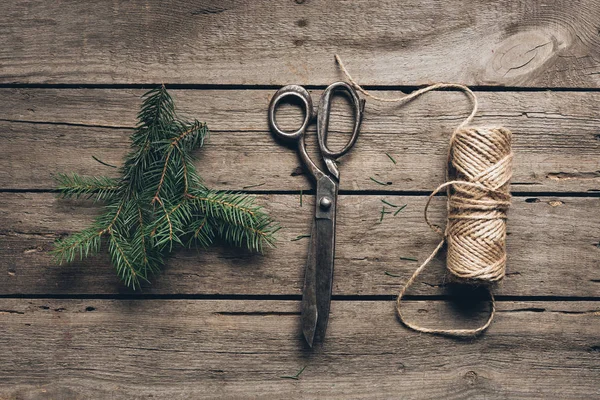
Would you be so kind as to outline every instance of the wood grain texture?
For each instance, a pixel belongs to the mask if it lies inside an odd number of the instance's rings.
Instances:
[[[537,198],[515,198],[508,219],[508,275],[497,289],[497,294],[512,296],[553,296],[596,297],[600,292],[600,219],[598,198],[541,197]],[[87,226],[99,209],[90,203],[60,200],[48,193],[1,193],[0,198],[0,277],[0,294],[103,294],[130,293],[119,281],[106,255],[65,266],[55,266],[48,252],[56,238]],[[419,264],[400,257],[424,260],[440,238],[425,225],[422,212],[426,198],[421,196],[369,196],[341,195],[339,200],[334,288],[334,295],[394,295]],[[140,294],[216,294],[301,295],[308,242],[306,238],[295,240],[298,236],[308,234],[313,213],[313,197],[303,195],[303,207],[299,203],[299,195],[263,195],[258,199],[283,228],[278,235],[278,247],[261,256],[222,247],[199,251],[177,251],[163,273],[153,279],[153,283],[144,287]],[[408,294],[444,294],[454,289],[444,267],[444,257],[438,257],[411,289]],[[436,198],[430,212],[434,223],[443,224],[445,199]],[[386,215],[381,223],[382,198],[396,205],[408,205],[396,216]],[[387,276],[386,271],[399,277]]]
[[[0,21],[0,283],[0,399],[244,399],[248,398],[403,399],[587,399],[600,397],[600,301],[600,278],[600,113],[600,0],[468,1],[319,0],[251,1],[132,0],[59,2],[36,0],[3,4]],[[313,210],[312,187],[294,151],[274,141],[267,127],[266,109],[276,86],[293,83],[322,87],[343,78],[332,57],[339,53],[358,82],[381,89],[377,95],[398,95],[389,89],[443,81],[479,85],[480,110],[475,125],[504,125],[514,132],[515,168],[512,191],[517,193],[508,217],[508,275],[495,290],[500,299],[495,322],[481,338],[463,341],[414,333],[398,324],[391,299],[421,261],[427,257],[440,238],[423,223],[424,195],[443,181],[448,134],[469,112],[464,96],[455,92],[431,93],[402,107],[368,101],[361,136],[355,149],[341,160],[341,189],[347,193],[339,197],[336,269],[330,322],[325,345],[308,352],[301,337],[299,313],[307,240]],[[163,272],[141,291],[133,293],[119,282],[106,254],[65,266],[54,265],[49,252],[55,240],[87,226],[99,210],[89,202],[58,200],[48,190],[54,187],[53,174],[72,171],[84,174],[116,174],[91,157],[119,166],[127,149],[143,89],[161,82],[195,90],[171,90],[181,112],[207,122],[213,133],[205,149],[199,151],[198,169],[211,188],[252,191],[281,226],[278,247],[261,256],[221,246],[199,251],[176,251]],[[404,305],[409,318],[432,328],[468,328],[485,320],[488,305],[478,288],[457,287],[446,273],[441,254],[414,284]],[[352,125],[348,106],[342,99],[334,105],[331,144],[339,146]],[[292,107],[283,107],[278,115],[280,124],[291,129],[300,118]],[[431,211],[434,223],[443,224],[445,198],[438,197]],[[384,201],[408,207],[379,221]],[[423,301],[426,295],[451,295],[453,301]],[[280,378],[306,368],[297,380]],[[316,154],[313,127],[308,145]],[[305,190],[302,207],[296,193]],[[506,92],[486,87],[513,87]]]
[[[115,174],[115,170],[99,165],[92,156],[118,166],[129,147],[129,138],[143,90],[63,89],[0,89],[0,139],[7,157],[0,158],[0,189],[48,189],[53,187],[52,174],[74,171],[83,174]],[[600,92],[479,92],[481,107],[475,125],[503,125],[514,131],[515,169],[512,190],[519,192],[569,192],[600,191],[600,116],[598,112]],[[429,94],[403,107],[368,101],[360,138],[355,148],[341,160],[341,189],[356,191],[373,190],[394,191],[431,190],[444,180],[444,167],[449,135],[470,109],[462,93],[439,92]],[[255,190],[308,190],[314,186],[299,168],[300,162],[294,150],[276,142],[268,130],[266,112],[272,90],[172,90],[173,95],[182,112],[206,121],[214,134],[200,153],[199,170],[210,187],[239,190],[251,186]],[[331,129],[335,132],[331,139],[333,145],[341,145],[352,123],[347,103],[340,99],[334,106]],[[301,117],[289,106],[278,114],[281,125],[290,128]],[[398,162],[396,166],[385,156],[386,151]],[[382,186],[372,181],[370,177],[391,184]],[[321,92],[315,91],[312,96],[317,99]],[[314,150],[315,146],[310,139],[309,147]],[[314,130],[308,136],[315,138]]]
[[[414,333],[400,326],[395,318],[392,302],[333,302],[327,338],[323,346],[311,352],[304,348],[299,327],[299,301],[220,301],[148,300],[142,301],[1,299],[0,304],[0,354],[4,364],[0,372],[0,399],[77,398],[143,399],[150,398],[243,399],[247,398],[278,399],[285,393],[285,398],[357,399],[405,398],[410,399],[446,398],[451,399],[538,399],[553,398],[588,399],[600,396],[600,360],[598,356],[600,320],[600,302],[499,302],[497,319],[485,335],[475,340],[462,341]],[[413,302],[406,302],[407,312],[428,324],[467,326],[485,317],[480,309],[441,302]],[[297,380],[284,379],[279,376],[292,375],[303,367],[307,367]]]
[[[412,0],[399,4],[392,0],[342,2],[325,0],[311,1],[220,1],[217,5],[209,1],[114,1],[109,4],[90,1],[64,3],[37,1],[7,3],[0,18],[0,83],[83,83],[90,84],[139,83],[238,84],[328,84],[342,77],[333,60],[334,52],[341,55],[361,83],[378,85],[425,84],[435,81],[451,81],[474,85],[494,85],[546,87],[598,87],[600,83],[600,40],[597,23],[600,18],[600,3],[596,0],[542,2],[522,0],[492,2],[455,0],[441,3]]]

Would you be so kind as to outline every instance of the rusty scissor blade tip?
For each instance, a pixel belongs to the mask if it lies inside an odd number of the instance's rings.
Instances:
[[[315,336],[317,324],[318,317],[316,309],[310,311],[304,309],[301,317],[302,323],[302,329],[304,337],[308,345],[312,348]]]
[[[309,347],[311,348],[313,347],[314,335],[314,330],[311,334],[311,332],[303,331],[304,337]]]

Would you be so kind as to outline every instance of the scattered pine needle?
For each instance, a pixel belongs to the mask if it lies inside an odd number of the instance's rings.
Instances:
[[[385,204],[395,208],[400,207],[396,205],[389,202],[384,199],[381,199],[381,201]]]
[[[391,273],[387,271],[385,271],[384,274],[391,277],[395,277],[398,278],[402,276]]]
[[[263,183],[251,185],[245,186],[241,189],[245,189],[243,190],[256,187],[259,187],[265,185],[264,181]]]
[[[385,215],[386,214],[392,214],[392,212],[390,211],[386,211],[385,206],[382,206],[382,209],[380,213],[380,218],[379,222],[382,222]]]
[[[388,184],[389,183],[385,183],[378,180],[372,177],[370,177],[371,180],[376,183],[380,185],[387,186]]]
[[[303,234],[305,235],[300,235],[293,239],[290,240],[292,241],[296,241],[300,240],[304,238],[309,238],[312,236],[309,234]]]
[[[395,216],[401,211],[405,208],[406,208],[407,204],[404,205],[399,208],[394,212],[393,216]]]
[[[113,168],[119,168],[116,166],[112,165],[105,162],[104,162],[96,157],[97,156],[92,155],[92,158],[99,163],[106,166]]]
[[[385,153],[386,155],[393,163],[394,164],[396,165],[397,164],[396,160],[390,155],[391,154]]]
[[[400,260],[409,261],[418,262],[418,259],[409,257],[400,257]]]
[[[300,193],[300,207],[304,206],[303,205],[303,192],[301,188]]]
[[[286,379],[299,380],[299,377],[306,368],[306,366],[305,366],[299,370],[295,375],[288,375],[280,376],[281,379]]]

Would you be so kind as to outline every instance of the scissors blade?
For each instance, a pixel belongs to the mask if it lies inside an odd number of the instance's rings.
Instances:
[[[317,221],[317,239],[323,239],[321,243],[318,247],[318,252],[317,257],[318,261],[316,273],[316,283],[317,305],[318,317],[315,336],[319,340],[323,340],[327,328],[330,308],[332,289],[334,261],[334,220],[329,220],[321,219]]]
[[[308,256],[305,271],[305,277],[302,301],[301,320],[302,330],[305,338],[310,347],[312,347],[318,319],[317,300],[316,289],[317,291],[316,278],[316,270],[317,266],[316,257],[316,244],[315,240],[317,236],[316,232],[317,228],[316,220],[314,220],[312,225],[310,243],[309,241]]]
[[[324,176],[317,181],[317,190],[315,216],[313,224],[306,269],[305,284],[303,293],[302,312],[302,329],[308,344],[311,348],[315,339],[321,340],[324,338],[328,322],[331,299],[335,250],[335,224],[337,185],[331,178]]]

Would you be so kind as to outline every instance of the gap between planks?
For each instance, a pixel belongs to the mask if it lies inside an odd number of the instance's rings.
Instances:
[[[155,83],[148,83],[138,84],[97,84],[75,83],[71,84],[17,83],[0,83],[0,89],[118,89],[134,89],[149,90],[158,86],[163,85],[170,90],[222,90],[226,91],[247,90],[271,90],[276,91],[284,85],[238,84],[182,84],[161,82]],[[507,86],[469,85],[470,89],[475,92],[600,92],[600,87],[596,88],[592,87],[541,87]],[[411,92],[422,88],[429,85],[361,85],[366,91],[392,91]],[[327,88],[327,85],[301,85],[308,90],[323,90]],[[439,91],[454,92],[462,92],[459,90],[451,88],[439,89]]]
[[[228,294],[224,295],[214,294],[197,294],[190,293],[186,294],[59,294],[0,294],[0,299],[46,300],[120,300],[125,301],[136,300],[161,300],[165,301],[176,300],[203,301],[271,301],[275,302],[288,301],[302,301],[302,295],[266,295]],[[497,302],[529,301],[534,302],[575,302],[600,301],[600,296],[537,296],[502,295],[494,297]],[[332,295],[332,301],[345,302],[395,302],[397,295]],[[445,295],[415,295],[404,295],[402,301],[414,301],[451,302],[465,297],[456,297]],[[475,295],[469,298],[476,300],[488,301],[485,296]]]

